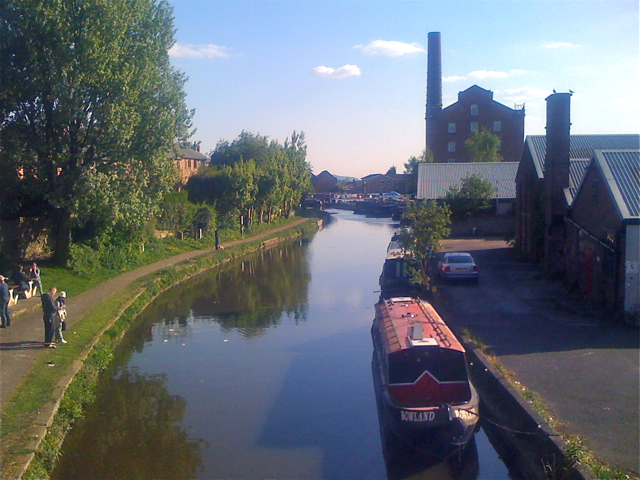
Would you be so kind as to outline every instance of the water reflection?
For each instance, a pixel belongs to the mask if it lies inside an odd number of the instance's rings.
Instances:
[[[226,331],[237,330],[246,338],[263,335],[266,329],[277,325],[286,317],[298,324],[305,321],[307,314],[307,298],[311,276],[307,259],[308,241],[298,241],[272,250],[265,250],[242,261],[231,264],[226,268],[213,270],[175,287],[164,294],[145,310],[144,317],[156,321],[161,318],[165,324],[183,327],[197,320],[206,322],[215,321]],[[170,311],[171,317],[166,317]]]
[[[131,371],[123,371],[100,392],[99,400],[90,407],[87,413],[88,422],[81,422],[64,445],[64,455],[52,475],[52,479],[177,479],[194,478],[201,464],[201,451],[202,441],[191,439],[182,425],[187,400],[177,395],[170,395],[166,387],[167,378],[162,375],[144,375]],[[91,450],[91,455],[86,455],[87,445]]]

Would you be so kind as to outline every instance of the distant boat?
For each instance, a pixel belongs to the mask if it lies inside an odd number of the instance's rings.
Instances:
[[[384,429],[392,432],[408,444],[427,448],[432,455],[445,458],[457,452],[467,444],[472,437],[479,419],[479,398],[469,378],[464,348],[429,302],[414,297],[393,297],[379,301],[375,306],[375,318],[371,329],[374,348],[372,367],[380,416]]]
[[[379,278],[379,284],[381,291],[381,298],[388,298],[392,296],[411,296],[417,294],[419,290],[419,286],[412,283],[410,269],[411,259],[407,257],[406,252],[402,246],[398,236],[395,234],[388,246],[385,260],[381,274]]]

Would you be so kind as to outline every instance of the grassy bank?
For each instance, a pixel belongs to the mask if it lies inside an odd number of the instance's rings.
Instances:
[[[2,456],[2,478],[18,478],[23,466],[30,461],[29,468],[22,478],[36,479],[47,478],[54,467],[59,454],[59,448],[67,432],[83,414],[84,406],[93,400],[95,386],[100,374],[110,363],[117,345],[139,313],[160,293],[168,288],[197,274],[260,248],[267,238],[239,244],[227,249],[210,252],[156,272],[134,282],[120,292],[96,304],[85,314],[74,321],[73,328],[65,333],[73,339],[64,349],[45,350],[10,400],[3,408],[0,452]],[[279,238],[296,236],[316,229],[316,222],[307,222],[290,229],[272,235]],[[63,270],[59,278],[51,271],[51,281],[75,291],[60,282],[69,273]],[[35,437],[43,433],[42,424],[48,425],[46,438]],[[75,288],[86,290],[89,286],[79,284]],[[51,413],[56,413],[51,424]],[[35,457],[33,452],[37,445]]]

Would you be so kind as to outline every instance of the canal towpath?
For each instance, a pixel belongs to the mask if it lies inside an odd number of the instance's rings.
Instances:
[[[39,295],[34,295],[30,299],[22,300],[10,308],[12,319],[11,327],[0,329],[0,409],[4,409],[6,403],[43,351],[44,329]],[[149,274],[192,258],[210,253],[215,250],[215,246],[207,249],[189,251],[139,268],[110,279],[78,295],[67,299],[67,309],[74,318],[78,318],[85,314],[92,306],[127,288],[135,281]],[[269,230],[255,236],[233,241],[222,243],[222,248],[229,248],[235,245],[260,240],[281,231],[293,228],[310,219],[300,219],[283,226]],[[57,285],[58,291],[64,290],[64,285]]]

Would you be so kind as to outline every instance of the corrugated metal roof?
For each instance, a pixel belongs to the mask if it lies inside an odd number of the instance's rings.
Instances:
[[[417,198],[422,199],[434,199],[443,198],[450,187],[460,185],[463,178],[470,175],[478,175],[492,183],[496,188],[496,199],[512,199],[516,198],[515,187],[516,174],[519,162],[497,162],[495,163],[419,163]]]
[[[570,160],[570,184],[569,188],[570,198],[569,203],[571,203],[583,181],[586,170],[591,160]]]
[[[594,153],[594,162],[596,162],[601,170],[623,219],[640,218],[640,150],[635,149],[633,150],[596,150]]]
[[[636,149],[640,148],[640,135],[630,134],[622,134],[618,135],[570,135],[570,150],[569,155],[571,160],[578,159],[590,160],[593,155],[594,150],[625,149]],[[544,178],[544,168],[546,152],[546,135],[532,135],[525,138],[525,148],[529,148],[539,178]]]

